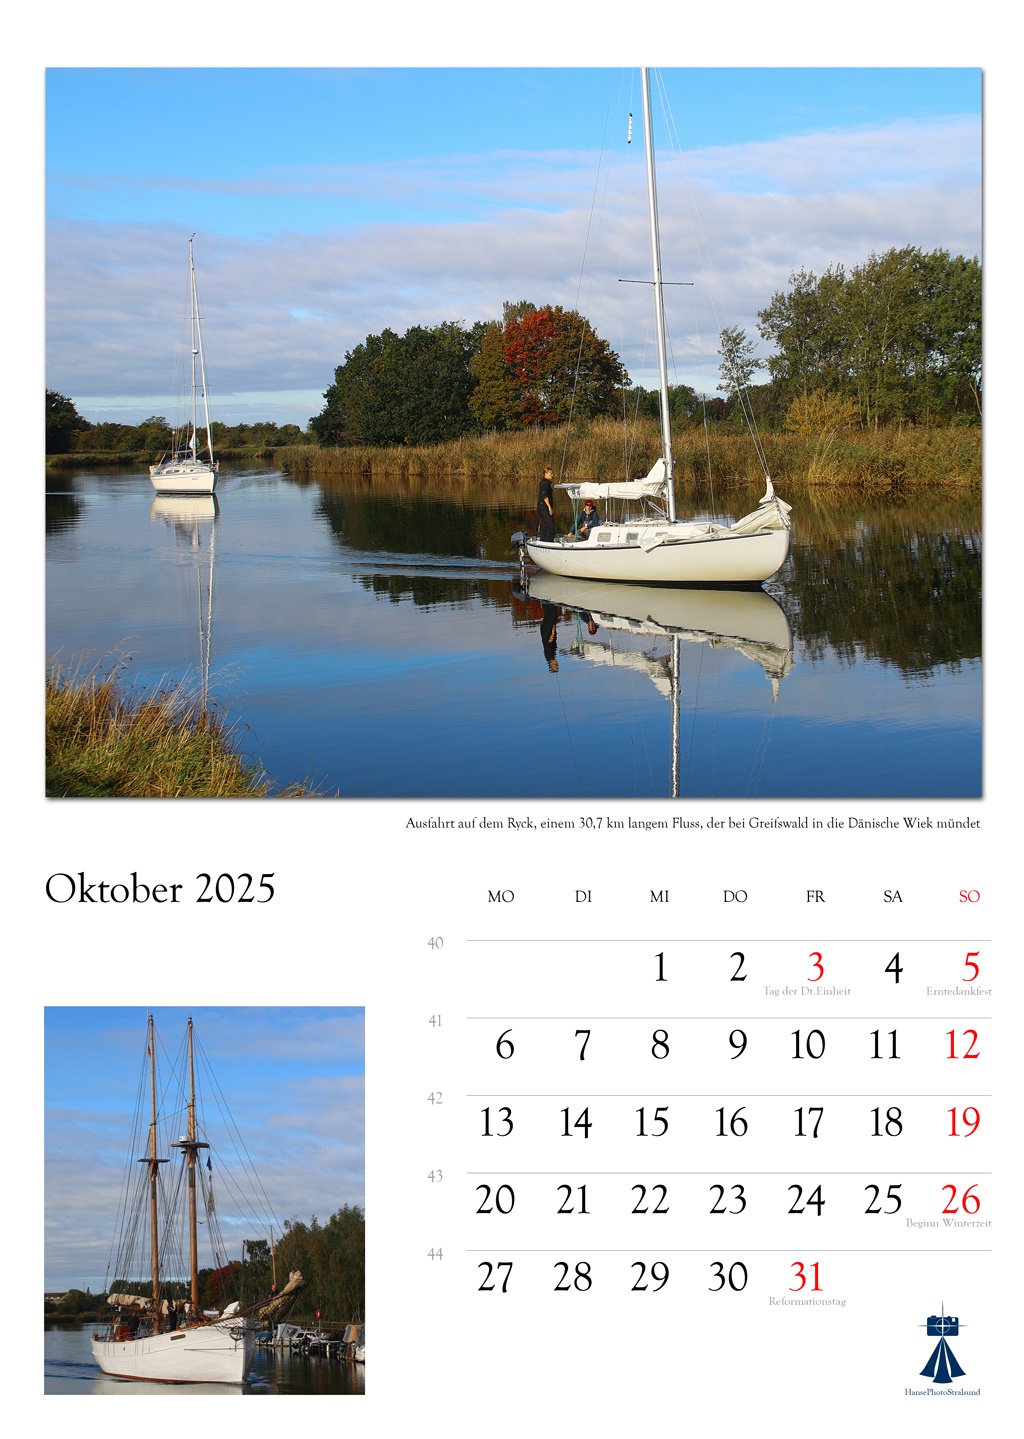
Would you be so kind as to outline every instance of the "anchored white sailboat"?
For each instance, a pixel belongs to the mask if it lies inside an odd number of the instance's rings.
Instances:
[[[583,540],[562,536],[551,540],[523,537],[530,561],[548,572],[565,577],[651,584],[682,584],[702,586],[750,586],[762,583],[777,571],[787,558],[790,536],[789,505],[777,497],[769,474],[765,471],[765,493],[756,510],[732,523],[679,520],[676,511],[668,387],[667,352],[649,73],[645,67],[642,78],[649,218],[659,366],[662,454],[646,477],[614,483],[587,482],[563,486],[575,500],[591,499],[608,510],[616,507],[622,512],[617,520],[596,525]]]
[[[191,312],[191,383],[190,404],[183,424],[175,430],[171,453],[149,467],[153,487],[161,494],[213,494],[220,466],[214,457],[208,403],[202,338],[193,255],[193,235],[189,241],[189,289]],[[198,424],[198,402],[201,395],[205,435],[206,457],[199,454]]]
[[[257,1327],[281,1321],[305,1285],[301,1273],[294,1272],[282,1292],[244,1310],[238,1299],[213,1312],[200,1309],[197,1191],[202,1188],[210,1241],[216,1245],[217,1224],[209,1157],[203,1174],[202,1153],[211,1147],[200,1135],[197,1117],[193,1028],[189,1018],[185,1060],[186,1072],[169,1091],[173,1108],[184,1111],[185,1133],[167,1145],[180,1151],[182,1163],[176,1178],[163,1181],[159,1169],[171,1161],[159,1155],[158,1132],[163,1101],[158,1099],[155,1030],[149,1015],[147,1038],[147,1083],[140,1087],[140,1109],[132,1135],[145,1128],[144,1103],[149,1094],[148,1152],[136,1162],[145,1167],[129,1180],[120,1215],[120,1241],[113,1291],[106,1298],[112,1314],[107,1331],[93,1334],[92,1352],[103,1373],[121,1378],[172,1383],[242,1383],[250,1366]],[[173,1219],[185,1210],[188,1250],[188,1285],[167,1278],[177,1243]],[[134,1293],[144,1285],[133,1280],[133,1269],[149,1268],[144,1294]],[[223,1255],[214,1250],[216,1268],[224,1269]]]

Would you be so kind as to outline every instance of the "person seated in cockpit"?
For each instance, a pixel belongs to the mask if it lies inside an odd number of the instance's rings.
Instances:
[[[579,516],[576,524],[575,537],[578,541],[584,541],[588,539],[591,532],[595,527],[601,524],[601,519],[592,500],[586,498],[583,510]]]

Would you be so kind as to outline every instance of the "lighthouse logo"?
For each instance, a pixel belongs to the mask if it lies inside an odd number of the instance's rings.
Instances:
[[[942,1314],[929,1316],[925,1324],[927,1336],[939,1339],[920,1374],[937,1384],[946,1384],[966,1373],[959,1364],[948,1342],[949,1337],[958,1337],[960,1324],[958,1316],[946,1316],[942,1305]]]

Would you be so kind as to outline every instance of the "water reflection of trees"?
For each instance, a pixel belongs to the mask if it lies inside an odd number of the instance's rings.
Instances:
[[[448,560],[471,559],[505,564],[511,562],[510,532],[519,519],[505,510],[466,506],[448,501],[415,501],[376,494],[345,494],[334,490],[322,491],[315,509],[345,546],[382,557],[382,567],[374,573],[358,577],[358,583],[369,592],[396,603],[407,600],[426,608],[464,603],[475,600],[505,608],[509,605],[508,579],[506,574],[491,579],[454,575],[418,575],[386,568],[386,556],[429,555]]]
[[[793,547],[785,576],[787,610],[798,637],[802,656],[813,661],[831,652],[842,662],[851,663],[868,658],[896,667],[906,675],[925,675],[940,667],[955,668],[981,655],[981,543],[975,532],[924,532],[891,522],[883,525],[861,522],[852,533],[820,538],[815,545]]]
[[[469,557],[478,554],[473,529],[473,512],[455,504],[440,501],[405,503],[389,497],[372,494],[341,494],[336,491],[321,491],[315,511],[327,521],[333,533],[348,546],[365,551],[404,554],[419,553],[450,557]],[[505,547],[507,553],[509,540],[506,534]]]
[[[435,608],[441,605],[459,605],[474,600],[506,608],[510,603],[508,579],[503,577],[501,581],[463,580],[440,576],[375,573],[357,577],[357,583],[368,592],[397,604],[407,600],[425,608]]]
[[[512,552],[510,542],[511,531],[522,524],[521,510],[503,507],[471,506],[444,500],[403,499],[375,494],[344,494],[333,490],[320,492],[315,512],[326,520],[333,534],[345,545],[372,554],[425,554],[447,559],[477,559],[499,563],[509,562]]]
[[[48,493],[45,498],[45,531],[47,535],[57,534],[72,529],[77,523],[84,509],[84,501],[77,494],[70,492]]]

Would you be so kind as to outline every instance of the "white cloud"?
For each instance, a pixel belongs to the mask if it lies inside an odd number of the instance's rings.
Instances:
[[[606,219],[590,254],[597,267],[581,297],[577,291],[593,185],[594,157],[554,153],[537,156],[507,154],[275,174],[212,186],[221,194],[239,189],[277,198],[268,213],[277,230],[254,238],[204,231],[197,252],[211,392],[217,418],[234,419],[233,395],[293,391],[312,398],[288,416],[302,423],[314,410],[346,351],[380,329],[498,317],[503,300],[523,298],[584,308],[637,378],[645,368],[640,347],[648,296],[644,286],[618,286],[617,277],[646,274],[643,208],[629,221]],[[686,159],[714,272],[715,311],[683,291],[671,298],[678,378],[697,384],[696,357],[703,355],[703,385],[715,387],[717,336],[721,324],[738,323],[753,333],[757,315],[794,269],[857,264],[872,252],[909,244],[973,254],[980,251],[980,135],[976,117],[821,133],[691,153]],[[170,388],[177,323],[183,309],[186,232],[155,223],[119,224],[62,219],[51,225],[48,252],[48,385],[74,397],[139,396],[138,419]],[[696,265],[683,257],[684,229],[671,219],[675,175],[666,161],[662,177],[663,251],[668,278],[692,278]],[[288,228],[288,201],[353,196],[362,210],[387,217],[339,224],[336,203],[319,211],[320,229]]]

